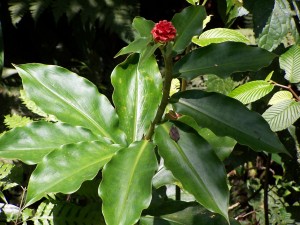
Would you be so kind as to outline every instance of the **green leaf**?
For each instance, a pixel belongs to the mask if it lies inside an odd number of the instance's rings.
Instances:
[[[300,102],[296,102],[295,100],[290,99],[286,99],[274,105],[273,105],[264,112],[262,116],[264,117],[266,121],[270,124],[271,129],[274,131],[279,131],[287,128],[295,122],[300,116]]]
[[[157,168],[157,163],[154,148],[155,147],[151,142],[145,141],[139,141],[132,144],[127,148],[121,149],[103,169],[103,178],[99,188],[99,194],[103,202],[103,206],[102,210],[107,224],[111,225],[120,224],[127,225],[135,224],[140,217],[142,210],[149,206],[151,199],[151,181],[155,171]]]
[[[222,163],[211,148],[209,144],[200,136],[192,133],[188,133],[178,128],[177,129],[180,137],[177,143],[170,136],[171,123],[168,122],[158,126],[155,132],[154,141],[158,145],[159,154],[163,157],[165,165],[181,183],[184,189],[193,195],[199,203],[203,205],[206,208],[222,215],[228,220],[228,203],[229,193],[226,181],[226,173]]]
[[[2,136],[0,138],[0,157],[10,159],[18,159],[28,164],[35,164],[41,161],[44,156],[63,145],[73,143],[84,141],[88,141],[101,140],[104,142],[105,140],[86,129],[81,127],[77,127],[62,123],[50,123],[40,121],[42,122],[34,122],[24,127],[19,127],[7,132]]]
[[[293,97],[292,93],[289,91],[279,91],[275,93],[269,101],[268,105],[274,105],[280,102],[285,100],[292,99]]]
[[[234,98],[238,100],[244,104],[247,104],[256,101],[261,98],[265,96],[273,90],[274,86],[274,85],[266,81],[262,80],[258,80],[254,81],[248,82],[238,87],[228,94],[228,96]]]
[[[210,74],[214,74],[224,78],[235,72],[256,71],[260,69],[269,65],[276,56],[276,55],[260,48],[248,46],[242,43],[228,42],[227,43],[215,44],[200,48],[193,51],[185,56],[174,65],[174,69],[173,73],[175,77],[179,76],[186,79],[190,80],[200,75]]]
[[[61,67],[49,65],[37,64],[24,64],[22,65],[15,66],[22,79],[25,92],[28,98],[36,103],[36,105],[46,113],[53,115],[61,121],[77,126],[77,125],[85,127],[97,134],[111,139],[116,143],[125,144],[125,134],[118,129],[118,117],[114,109],[109,101],[105,96],[100,94],[95,86],[87,80]]]
[[[154,187],[157,189],[160,187],[171,184],[175,184],[179,185],[179,181],[175,178],[171,171],[166,169],[165,167],[161,167],[158,171],[154,176],[152,182]]]
[[[26,200],[26,207],[32,204],[48,194],[61,192],[59,193],[69,194],[74,192],[79,189],[82,183],[87,180],[92,180],[103,166],[111,159],[116,152],[122,148],[117,145],[113,145],[97,141],[91,142],[83,142],[65,145],[47,155],[38,165],[32,174],[29,181],[28,190]]]
[[[239,32],[235,30],[223,28],[214,28],[216,29],[211,29],[204,32],[197,38],[193,38],[192,41],[194,43],[200,46],[205,46],[209,45],[213,43],[221,43],[229,41],[236,42],[249,43],[249,39]]]
[[[300,81],[300,47],[299,45],[295,45],[292,47],[287,51],[279,57],[280,68],[284,70],[285,70],[285,79],[286,79],[291,83],[299,83]]]
[[[135,17],[133,21],[132,26],[138,33],[138,37],[152,38],[151,30],[152,30],[155,25],[155,23],[154,22],[150,20],[146,20],[145,18],[141,17]]]
[[[271,51],[275,49],[283,40],[292,29],[294,27],[293,23],[294,23],[292,15],[292,11],[290,7],[289,2],[286,0],[275,0],[275,2],[273,10],[267,22],[262,31],[259,35],[258,40],[258,46],[268,50]]]
[[[2,26],[0,21],[0,79],[2,74],[4,63],[4,50],[3,41]]]
[[[172,22],[175,27],[177,32],[177,36],[173,47],[173,51],[174,51],[178,54],[184,51],[184,50],[191,42],[193,36],[201,34],[203,23],[206,17],[206,12],[204,7],[202,6],[189,6],[184,9],[179,13],[175,14],[173,18],[172,17]]]
[[[10,115],[6,115],[5,117],[4,124],[10,129],[12,129],[18,127],[22,127],[32,122],[33,122],[30,118],[26,117],[23,117],[19,115],[15,114],[11,115],[10,117]]]
[[[139,62],[139,55],[135,54],[130,56],[123,62],[116,67],[112,73],[111,79],[114,87],[113,100],[115,104],[117,112],[119,116],[120,126],[126,133],[128,144],[138,140],[141,140],[143,136],[147,131],[155,116],[158,105],[159,105],[162,93],[162,80],[157,63],[154,57],[149,58],[141,64]]]
[[[241,144],[246,145],[256,151],[266,151],[272,153],[287,153],[285,148],[274,133],[270,129],[268,123],[257,113],[251,111],[241,103],[236,100],[218,93],[209,93],[198,90],[191,90],[173,95],[171,99],[173,103],[174,110],[178,113],[193,117],[199,126],[208,128],[219,136],[228,136],[233,138]]]
[[[143,37],[142,37],[140,38],[139,38],[130,43],[128,46],[124,47],[117,53],[115,57],[117,57],[121,55],[132,53],[141,53],[141,52],[152,40],[152,38],[148,37],[147,38]]]

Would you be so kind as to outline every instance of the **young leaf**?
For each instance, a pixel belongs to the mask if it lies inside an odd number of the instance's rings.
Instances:
[[[293,97],[292,93],[289,91],[279,91],[275,93],[269,101],[268,105],[274,105],[280,102],[285,100],[292,99]]]
[[[176,142],[170,138],[169,134],[172,124],[168,122],[158,126],[155,132],[154,141],[158,145],[159,154],[163,157],[165,165],[181,183],[184,189],[193,195],[199,203],[203,205],[206,208],[223,216],[228,220],[228,203],[229,193],[226,181],[226,173],[222,163],[206,141],[198,135],[184,132],[184,131],[178,128],[180,139]]]
[[[268,21],[262,31],[259,35],[258,40],[258,46],[268,50],[271,51],[275,49],[283,40],[289,32],[291,32],[293,27],[294,27],[293,23],[294,23],[292,16],[292,11],[287,0],[275,0],[275,2],[273,10],[268,20]],[[299,36],[298,32],[296,35]]]
[[[208,128],[219,136],[228,136],[233,138],[241,144],[246,145],[256,151],[266,151],[272,153],[287,153],[286,149],[275,134],[271,131],[267,122],[257,113],[251,111],[241,103],[236,100],[218,93],[209,93],[198,90],[191,90],[180,93],[177,93],[171,97],[171,101],[173,104],[174,110],[178,113],[193,117],[199,126]]]
[[[210,74],[214,74],[224,78],[235,72],[252,71],[256,71],[264,67],[269,65],[276,56],[276,55],[260,48],[248,46],[243,43],[227,42],[228,43],[214,44],[200,48],[193,51],[185,56],[174,65],[174,73],[173,71],[175,77],[179,76],[186,79],[190,80],[200,75]]]
[[[26,207],[32,204],[48,194],[61,192],[59,193],[69,194],[74,192],[79,189],[82,183],[87,180],[92,180],[103,166],[111,159],[116,152],[122,148],[117,145],[113,145],[97,141],[91,142],[82,142],[75,144],[71,144],[65,145],[47,155],[38,165],[32,174],[29,181],[26,202]]]
[[[19,115],[15,114],[11,116],[10,115],[6,115],[5,117],[4,124],[10,129],[16,128],[17,127],[21,127],[25,126],[30,123],[33,122],[30,118],[26,117],[23,117]]]
[[[15,66],[22,79],[25,92],[28,98],[35,102],[36,105],[46,113],[56,116],[60,121],[68,123],[72,125],[86,127],[95,133],[113,140],[115,143],[126,144],[124,133],[118,129],[118,117],[113,107],[107,98],[99,93],[95,85],[83,78],[61,67],[49,65],[38,64],[32,63],[34,64],[26,64]]]
[[[90,141],[101,140],[105,143],[104,139],[94,134],[87,129],[80,127],[72,126],[67,124],[61,123],[51,123],[40,121],[42,122],[34,122],[23,127],[16,128],[12,130],[7,132],[2,136],[0,138],[0,157],[10,159],[18,159],[28,164],[35,164],[41,161],[43,157],[53,150],[58,148],[66,144],[75,143],[83,141]]]
[[[157,168],[157,163],[153,144],[147,141],[139,141],[132,144],[127,148],[121,149],[103,169],[103,178],[99,188],[99,194],[103,202],[103,208],[102,208],[106,223],[109,225],[113,225],[117,224],[128,225],[135,224],[140,217],[142,210],[149,206],[151,199],[151,181],[155,171]]]
[[[284,70],[285,70],[285,79],[286,79],[291,83],[299,83],[300,81],[300,46],[296,45],[295,45],[292,47],[287,51],[279,57],[280,68]]]
[[[202,29],[202,24],[206,17],[206,12],[204,7],[202,6],[190,6],[186,8],[181,12],[176,14],[175,14],[172,20],[172,22],[174,25],[177,31],[177,36],[174,43],[173,50],[178,54],[184,51],[184,50],[191,42],[193,36],[198,35],[201,33]]]
[[[152,38],[151,30],[152,30],[155,24],[154,22],[150,20],[146,20],[145,18],[141,17],[135,17],[133,21],[132,26],[138,33],[138,37]]]
[[[248,82],[238,87],[228,94],[228,96],[236,99],[243,103],[243,104],[247,104],[256,101],[261,98],[265,96],[273,90],[274,86],[268,82],[263,80],[258,80],[254,81]]]
[[[291,99],[288,99],[281,101],[267,109],[263,114],[264,119],[269,123],[272,130],[275,131],[279,131],[287,128],[295,122],[300,116],[300,102],[296,102],[296,101]]]
[[[143,64],[139,64],[139,55],[135,54],[130,56],[123,62],[116,67],[112,73],[111,79],[114,87],[113,100],[115,104],[117,112],[119,116],[120,126],[126,133],[128,144],[141,139],[148,129],[155,116],[158,105],[159,105],[162,93],[162,80],[158,66],[154,57],[152,56],[146,60]]]
[[[249,41],[244,35],[239,32],[235,30],[224,28],[214,28],[216,29],[211,29],[204,32],[197,38],[194,38],[193,37],[192,42],[200,46],[206,46],[213,43],[220,43],[229,41],[236,42],[249,43]]]

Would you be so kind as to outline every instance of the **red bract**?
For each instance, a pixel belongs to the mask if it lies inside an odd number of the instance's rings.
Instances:
[[[158,42],[165,43],[174,40],[176,36],[176,30],[172,23],[166,20],[162,20],[155,24],[155,25],[151,32],[155,41]]]

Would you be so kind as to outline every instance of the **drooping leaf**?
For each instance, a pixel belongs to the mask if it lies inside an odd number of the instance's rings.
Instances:
[[[271,51],[273,50],[281,43],[288,33],[292,31],[293,26],[293,22],[292,11],[290,7],[289,2],[286,0],[275,0],[275,2],[274,7],[270,16],[267,22],[262,31],[259,35],[258,40],[258,46],[268,50]],[[297,36],[300,34],[296,34]]]
[[[124,144],[126,143],[124,133],[118,129],[118,117],[114,109],[107,98],[99,93],[95,85],[83,78],[61,67],[49,65],[38,64],[32,63],[34,64],[26,64],[15,66],[22,79],[25,92],[27,97],[33,101],[40,108],[46,113],[56,116],[60,121],[68,123],[72,125],[85,127],[97,134],[109,138],[115,142]]]
[[[227,42],[229,43],[214,44],[204,47],[195,50],[185,56],[174,65],[174,73],[173,71],[175,77],[179,76],[186,79],[190,80],[200,75],[210,74],[214,74],[224,78],[235,72],[252,71],[256,71],[264,67],[269,65],[276,56],[276,55],[260,48],[248,46],[242,43]]]
[[[139,53],[150,43],[152,39],[150,37],[144,38],[146,37],[143,37],[139,38],[130,43],[129,45],[124,47],[117,53],[115,57],[117,57],[121,55],[132,53]]]
[[[205,7],[197,5],[199,6],[191,6],[187,7],[184,9],[179,13],[175,14],[173,18],[172,17],[172,22],[175,27],[177,32],[177,36],[174,44],[173,49],[177,54],[182,52],[191,42],[193,36],[201,34],[203,23],[204,19],[205,21],[206,15]]]
[[[193,117],[199,126],[208,128],[219,136],[228,136],[233,138],[241,144],[246,145],[256,151],[266,151],[272,153],[287,153],[286,149],[275,134],[271,131],[267,122],[257,113],[251,111],[241,103],[236,100],[218,93],[209,93],[198,90],[191,90],[180,93],[177,93],[171,97],[171,101],[173,104],[174,110],[178,113]]]
[[[139,54],[128,56],[127,60],[117,66],[112,73],[111,79],[114,87],[113,100],[115,104],[117,112],[119,116],[120,126],[126,133],[128,143],[131,143],[135,141],[140,140],[147,131],[156,114],[156,110],[160,102],[162,91],[162,80],[156,60],[153,56],[149,58],[142,64],[139,63]]]
[[[105,141],[104,139],[94,134],[85,128],[73,126],[67,124],[61,123],[50,123],[40,121],[42,122],[34,122],[24,127],[19,127],[7,132],[2,136],[0,138],[0,157],[10,159],[18,159],[28,164],[35,164],[41,161],[43,157],[53,150],[58,148],[63,145],[73,143],[84,141],[90,141],[101,140]]]
[[[291,99],[287,99],[279,102],[278,103],[273,105],[264,112],[262,116],[263,116],[265,120],[269,123],[270,126],[273,131],[279,131],[287,128],[291,125],[298,119],[300,118],[300,102],[296,102],[295,100]]]
[[[250,41],[244,35],[237,31],[232,29],[222,28],[213,28],[215,29],[211,29],[204,32],[197,38],[193,38],[192,41],[194,43],[200,46],[206,46],[213,43],[221,43],[229,41],[236,42],[248,43]]]
[[[61,192],[59,193],[69,194],[74,192],[79,189],[82,183],[87,180],[92,180],[103,166],[111,159],[116,152],[122,148],[118,145],[112,145],[104,142],[95,141],[91,142],[83,142],[65,145],[47,155],[38,165],[32,174],[29,181],[26,202],[26,207],[32,204],[48,194]]]
[[[155,147],[151,142],[145,141],[139,141],[132,144],[127,148],[121,149],[103,169],[103,178],[99,188],[99,194],[103,203],[102,209],[107,225],[111,225],[120,224],[127,225],[135,224],[140,217],[142,210],[149,206],[151,199],[151,181],[155,171],[157,168],[157,163],[154,148]]]
[[[284,70],[285,70],[285,79],[286,79],[291,83],[299,83],[300,81],[300,46],[296,45],[295,45],[292,47],[287,51],[279,57],[280,68]]]
[[[176,143],[170,136],[170,131],[172,124],[168,122],[158,126],[155,132],[154,141],[158,145],[159,154],[163,157],[165,165],[181,183],[184,189],[193,195],[199,203],[203,205],[206,208],[222,215],[228,220],[228,200],[229,194],[226,182],[226,173],[222,163],[206,141],[198,135],[192,133],[188,133],[178,128],[180,138]]]
[[[292,93],[289,91],[279,91],[275,93],[269,101],[268,105],[274,105],[280,102],[285,100],[292,99],[293,97]]]
[[[247,104],[256,101],[261,98],[265,96],[273,90],[274,86],[274,85],[266,81],[262,80],[258,80],[254,81],[248,82],[238,87],[228,94],[228,96],[234,98],[238,100],[244,104]]]

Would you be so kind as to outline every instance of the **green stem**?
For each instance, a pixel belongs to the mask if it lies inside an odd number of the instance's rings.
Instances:
[[[163,55],[165,66],[164,76],[163,93],[160,105],[159,106],[155,117],[151,124],[149,129],[145,137],[143,138],[146,140],[151,140],[152,137],[154,133],[155,126],[159,123],[160,123],[164,114],[166,107],[168,103],[170,90],[171,86],[173,71],[172,72],[173,67],[172,54],[170,43],[165,46],[161,50]]]
[[[269,153],[267,157],[266,167],[265,174],[264,191],[264,209],[265,223],[266,225],[269,224],[269,213],[268,196],[269,180],[269,172],[271,160],[271,154]]]

